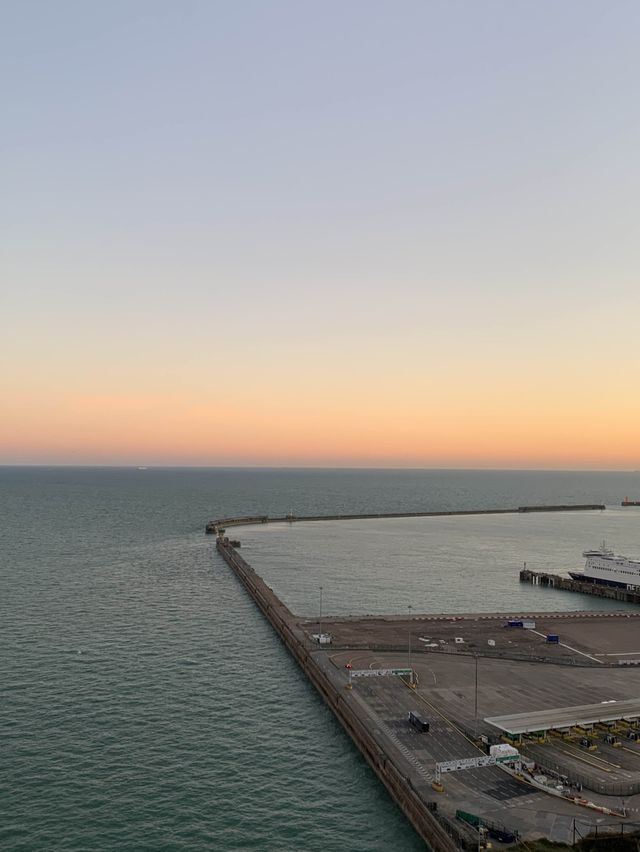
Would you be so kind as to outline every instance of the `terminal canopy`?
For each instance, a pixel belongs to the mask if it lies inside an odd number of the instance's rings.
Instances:
[[[640,698],[615,701],[607,701],[594,704],[492,717],[487,717],[484,721],[511,735],[578,726],[587,726],[603,722],[615,721],[624,719],[629,721],[640,717]]]

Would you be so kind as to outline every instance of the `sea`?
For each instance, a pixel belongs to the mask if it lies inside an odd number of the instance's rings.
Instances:
[[[220,557],[203,529],[207,520],[224,516],[430,511],[564,503],[605,503],[605,513],[331,522],[239,528],[243,554],[296,612],[310,616],[352,613],[550,610],[610,607],[612,602],[519,584],[518,572],[524,562],[534,569],[571,570],[582,566],[581,551],[606,539],[620,552],[640,557],[640,510],[618,506],[625,495],[640,497],[640,473],[400,470],[0,467],[0,850],[206,850],[411,851],[425,848]]]

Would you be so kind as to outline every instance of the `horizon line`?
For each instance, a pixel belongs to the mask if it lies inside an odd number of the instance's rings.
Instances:
[[[334,465],[250,465],[246,464],[228,465],[202,464],[179,464],[149,463],[145,464],[121,463],[21,462],[0,462],[0,468],[54,468],[85,469],[172,470],[230,470],[335,471],[393,471],[416,472],[436,471],[443,472],[516,472],[601,473],[640,473],[640,469],[628,468],[592,468],[574,467],[570,468],[554,467],[484,467],[410,466]]]

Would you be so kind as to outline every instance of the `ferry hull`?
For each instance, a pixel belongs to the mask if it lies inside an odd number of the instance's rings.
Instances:
[[[586,582],[591,584],[623,589],[628,590],[628,583],[591,577],[585,574],[574,572],[569,572],[571,578],[581,582]]]

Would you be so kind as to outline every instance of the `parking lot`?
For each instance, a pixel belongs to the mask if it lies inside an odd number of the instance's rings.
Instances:
[[[413,651],[412,663],[418,686],[412,691],[401,677],[354,678],[352,691],[371,710],[414,769],[417,785],[428,796],[437,762],[480,755],[474,734],[497,740],[502,732],[484,720],[488,717],[602,702],[613,702],[640,696],[640,668],[628,667],[612,668],[594,663],[587,666],[563,665]],[[441,807],[462,808],[530,834],[538,831],[557,840],[568,840],[577,808],[565,800],[551,796],[509,776],[496,766],[447,774],[444,793],[435,795]],[[619,749],[604,742],[605,730],[591,732],[593,751],[581,746],[579,735],[570,740],[549,736],[544,744],[531,739],[517,745],[523,756],[581,787],[587,781],[589,798],[614,809],[625,805],[630,818],[640,818],[640,795],[626,797],[610,793],[619,784],[640,783],[640,745],[622,735]],[[353,669],[407,667],[408,649],[397,652],[381,652],[362,649],[326,651],[337,670],[350,663]],[[577,631],[570,639],[591,654],[597,649],[599,621],[588,640]],[[428,735],[416,732],[407,721],[408,711],[415,710],[431,723]],[[623,628],[619,629],[615,647],[623,647],[634,638]],[[444,631],[467,633],[459,623]],[[579,818],[590,820],[594,815],[578,814]]]

